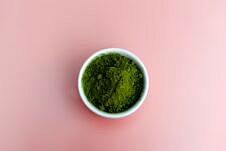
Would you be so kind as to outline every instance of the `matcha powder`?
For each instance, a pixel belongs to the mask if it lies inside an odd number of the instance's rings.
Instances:
[[[82,83],[85,94],[88,100],[95,106],[99,109],[106,112],[113,113],[123,112],[129,108],[134,105],[139,98],[143,89],[144,82],[143,73],[134,61],[126,57],[116,53],[108,53],[110,54],[105,54],[98,57],[93,60],[86,68],[82,78]]]

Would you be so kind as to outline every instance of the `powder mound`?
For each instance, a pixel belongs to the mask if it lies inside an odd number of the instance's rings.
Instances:
[[[126,110],[135,104],[139,98],[142,92],[144,83],[143,73],[134,61],[126,57],[116,53],[110,53],[99,56],[92,61],[86,68],[82,78],[82,83],[85,94],[88,100],[95,106],[99,109],[106,112],[113,113],[117,113],[122,112]]]

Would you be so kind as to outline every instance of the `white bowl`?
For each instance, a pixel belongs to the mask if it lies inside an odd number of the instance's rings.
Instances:
[[[85,105],[92,111],[98,115],[102,116],[102,117],[115,119],[116,118],[121,118],[129,115],[135,112],[141,105],[144,101],[146,96],[147,96],[149,85],[149,81],[148,74],[146,68],[140,59],[135,55],[127,50],[120,48],[107,48],[98,51],[91,55],[84,63],[79,73],[78,82],[78,87],[79,93]],[[90,102],[88,100],[83,90],[82,83],[82,77],[85,70],[91,61],[97,57],[102,54],[106,54],[109,53],[117,53],[121,55],[125,56],[131,59],[139,66],[143,73],[144,77],[144,87],[141,95],[139,99],[132,107],[125,111],[118,113],[110,113],[102,111],[96,107]]]

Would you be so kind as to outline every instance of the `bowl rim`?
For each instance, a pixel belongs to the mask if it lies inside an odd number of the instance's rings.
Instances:
[[[90,109],[91,111],[100,116],[113,119],[125,117],[135,112],[143,103],[148,93],[149,87],[149,78],[147,70],[144,64],[143,63],[135,54],[128,50],[121,48],[103,48],[105,49],[101,49],[95,52],[90,56],[86,59],[81,68],[79,72],[78,79],[78,90],[81,98],[86,107]],[[131,59],[139,66],[143,73],[144,77],[144,88],[140,97],[134,105],[128,109],[122,112],[116,113],[110,113],[102,111],[96,107],[90,102],[88,100],[84,93],[82,85],[82,77],[84,73],[86,68],[89,64],[94,59],[99,56],[103,54],[107,54],[110,53],[117,53],[121,55],[125,56]]]

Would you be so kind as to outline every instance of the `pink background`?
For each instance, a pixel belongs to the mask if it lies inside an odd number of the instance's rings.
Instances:
[[[0,151],[100,151],[104,150],[113,151],[117,150],[138,151],[226,151],[226,145],[226,14],[226,0],[220,0],[76,0],[0,0],[0,146]],[[147,67],[150,75],[150,90],[146,101],[138,111],[129,117],[118,120],[111,120],[102,118],[95,115],[84,106],[77,92],[77,75],[82,64],[88,56],[97,50],[107,47],[119,47],[129,49],[140,57]]]

